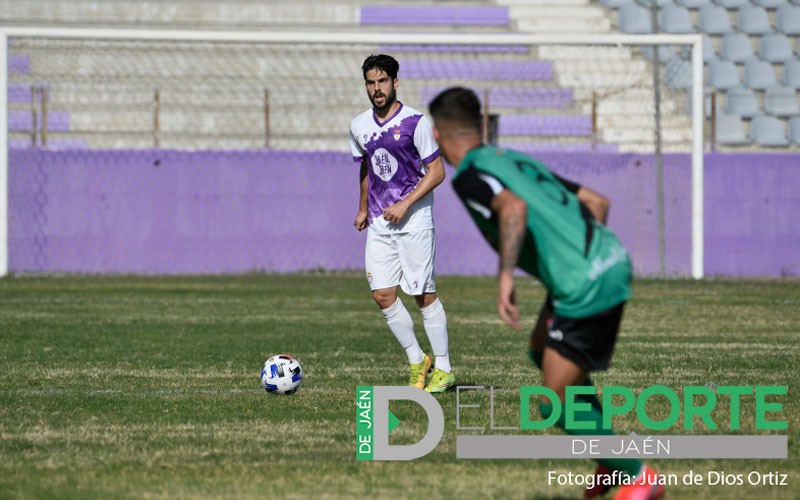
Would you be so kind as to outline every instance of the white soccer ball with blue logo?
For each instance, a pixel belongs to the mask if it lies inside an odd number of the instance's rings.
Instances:
[[[275,394],[287,395],[295,393],[299,388],[302,383],[303,377],[303,372],[302,367],[298,360],[287,354],[278,354],[267,359],[261,371],[261,380],[264,388],[267,392]]]

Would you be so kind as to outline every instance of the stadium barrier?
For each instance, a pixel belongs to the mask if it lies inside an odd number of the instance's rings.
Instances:
[[[357,172],[349,153],[280,151],[215,151],[183,152],[163,150],[50,151],[32,148],[11,150],[9,178],[9,270],[16,273],[225,273],[363,269],[364,234],[353,229],[358,193]],[[797,275],[800,271],[800,231],[794,214],[800,209],[800,200],[790,192],[796,184],[796,165],[793,156],[762,154],[710,154],[706,156],[706,207],[705,266],[709,275]],[[654,156],[629,153],[543,152],[536,155],[559,173],[601,191],[613,200],[609,223],[632,254],[637,275],[659,275],[656,211]],[[478,234],[447,181],[436,190],[435,214],[437,221],[437,269],[440,274],[495,274],[498,258]],[[670,154],[665,157],[666,270],[669,276],[689,276],[691,271],[690,154]]]

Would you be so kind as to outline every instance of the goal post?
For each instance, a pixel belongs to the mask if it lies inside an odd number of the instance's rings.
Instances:
[[[410,68],[401,57],[401,88],[414,90],[413,104],[422,111],[436,88],[458,84],[477,88],[489,114],[500,109],[500,144],[532,152],[583,151],[588,157],[608,151],[651,154],[662,149],[649,138],[636,139],[614,128],[621,118],[606,118],[603,113],[630,98],[624,83],[605,93],[592,90],[592,76],[575,60],[586,47],[605,50],[630,49],[645,82],[649,74],[646,64],[659,64],[641,56],[649,46],[686,48],[680,55],[691,74],[683,75],[685,99],[675,97],[668,104],[674,115],[686,115],[686,127],[678,116],[674,124],[676,135],[686,136],[685,146],[678,140],[664,154],[678,152],[690,158],[689,230],[690,240],[688,276],[703,278],[703,231],[704,84],[701,35],[613,35],[559,36],[512,33],[500,35],[484,33],[428,34],[355,32],[281,32],[85,29],[42,27],[4,27],[0,29],[0,68],[10,68],[10,51],[18,41],[29,42],[32,51],[46,55],[48,43],[67,45],[78,64],[90,59],[79,51],[104,51],[106,46],[118,46],[121,54],[138,52],[174,66],[176,75],[186,66],[217,63],[209,59],[220,46],[228,47],[227,58],[241,50],[244,58],[251,57],[246,76],[220,75],[221,87],[249,95],[257,114],[240,121],[254,124],[239,137],[228,133],[233,127],[214,118],[214,102],[198,103],[210,109],[208,123],[187,117],[176,118],[171,130],[163,130],[165,121],[157,113],[167,113],[170,95],[180,102],[180,87],[171,87],[160,93],[159,85],[178,85],[147,81],[146,71],[130,70],[136,83],[119,85],[140,96],[138,115],[142,123],[163,127],[150,133],[141,130],[114,143],[107,138],[121,134],[112,127],[97,134],[99,145],[80,146],[101,149],[139,149],[157,146],[167,149],[263,149],[266,128],[272,150],[295,149],[326,150],[334,143],[347,145],[338,136],[347,133],[338,129],[293,137],[274,133],[282,122],[272,114],[278,107],[297,110],[297,102],[282,102],[280,90],[240,88],[239,80],[256,81],[264,67],[297,66],[299,74],[320,79],[318,86],[332,85],[331,98],[344,102],[353,116],[367,104],[362,91],[355,97],[336,95],[339,88],[348,88],[361,77],[354,58],[348,58],[346,71],[356,78],[325,81],[324,74],[313,74],[314,62],[328,68],[337,63],[334,57],[329,61],[303,57],[303,49],[318,57],[323,51],[346,47],[361,58],[382,48],[390,53],[417,54],[415,47],[427,46],[423,57],[416,57],[415,76],[408,79]],[[0,70],[0,277],[14,271],[10,266],[9,155],[10,144],[20,147],[19,131],[10,124],[10,114],[33,116],[33,149],[52,147],[36,143],[36,121],[44,109],[22,109],[29,104],[10,103],[9,88],[15,76]],[[551,78],[561,78],[559,85],[531,90],[524,75],[519,83],[513,81],[515,71],[546,71]],[[54,81],[38,82],[34,76],[21,79],[28,84],[58,86],[58,79],[72,71],[83,81],[92,77],[91,71],[100,67],[90,61],[87,68],[62,68],[52,71]],[[159,52],[172,46],[189,47],[186,61]],[[580,128],[573,138],[559,144],[554,129]],[[257,53],[274,46],[274,61],[255,60]],[[202,127],[190,143],[180,128]],[[445,74],[425,75],[431,66],[442,66]],[[569,116],[545,109],[538,117],[539,107],[573,111]],[[526,59],[551,61],[549,65],[527,64]],[[296,134],[302,134],[303,122],[292,123]],[[530,105],[530,100],[550,99],[549,103]],[[290,91],[298,82],[289,81],[281,84]],[[209,87],[203,96],[212,96],[219,89]],[[491,71],[508,72],[511,76],[492,76]],[[48,133],[48,145],[59,139]],[[84,120],[91,123],[103,122],[90,116]],[[596,94],[607,101],[590,102]],[[116,78],[103,73],[96,80]],[[520,111],[520,107],[530,106],[530,113]],[[650,103],[642,101],[642,109],[649,109]],[[172,133],[173,143],[163,138]],[[640,95],[653,95],[649,88]],[[591,134],[591,145],[583,140]],[[45,116],[47,123],[58,122]],[[53,91],[47,94],[52,103]]]

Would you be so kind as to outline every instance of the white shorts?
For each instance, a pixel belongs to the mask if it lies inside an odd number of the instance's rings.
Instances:
[[[432,229],[391,234],[375,234],[368,232],[365,251],[365,266],[366,274],[371,290],[390,288],[400,285],[405,294],[414,296],[435,292],[434,260],[435,254],[435,233]]]

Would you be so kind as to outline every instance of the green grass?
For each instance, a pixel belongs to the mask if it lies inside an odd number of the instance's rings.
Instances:
[[[587,460],[456,460],[455,394],[439,395],[446,419],[445,435],[435,451],[413,462],[356,462],[354,448],[356,385],[402,385],[407,378],[405,359],[377,309],[360,274],[199,277],[17,277],[0,280],[0,498],[241,498],[286,497],[581,498],[581,487],[547,485],[548,470],[590,473],[594,465]],[[796,395],[800,374],[800,283],[795,280],[716,280],[702,281],[639,281],[626,313],[611,370],[594,376],[598,385],[626,385],[636,390],[660,383],[678,390],[687,385],[788,385],[783,414],[789,425],[789,460],[657,460],[652,463],[664,473],[775,471],[789,474],[790,486],[679,486],[668,489],[669,498],[799,498],[800,464],[797,431],[800,426],[800,399]],[[439,293],[447,309],[453,365],[461,383],[496,387],[495,426],[519,423],[518,387],[542,383],[526,356],[527,333],[504,328],[495,312],[494,278],[439,277]],[[287,398],[265,394],[257,377],[268,355],[288,351],[302,361],[307,378],[298,394]],[[404,422],[392,435],[396,442],[414,442],[425,432],[414,404],[398,404],[392,409]],[[529,328],[543,296],[543,289],[520,278],[518,296]],[[755,434],[753,408],[743,404],[742,434]],[[647,433],[632,416],[615,421],[621,431]],[[489,415],[475,412],[462,425],[488,425]],[[412,300],[405,301],[418,326],[421,321]],[[486,395],[463,393],[479,402]],[[697,425],[695,433],[714,433]]]

